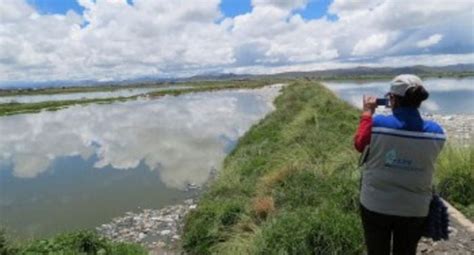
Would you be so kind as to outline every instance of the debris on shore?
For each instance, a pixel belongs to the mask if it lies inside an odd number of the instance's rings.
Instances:
[[[449,140],[462,145],[468,145],[473,144],[474,140],[474,114],[455,114],[451,115],[431,114],[422,114],[425,119],[433,120],[440,124],[446,132]]]
[[[129,212],[125,213],[126,216],[114,218],[111,223],[103,224],[95,229],[101,235],[113,241],[122,242],[137,243],[142,245],[150,250],[162,249],[173,250],[177,249],[179,244],[181,231],[183,224],[183,219],[188,212],[196,208],[198,202],[194,199],[187,199],[181,204],[173,205],[158,209],[145,209],[139,213]]]
[[[158,209],[145,209],[139,212],[126,212],[123,216],[114,218],[110,223],[103,224],[95,229],[100,235],[113,241],[120,242],[137,243],[147,248],[151,254],[179,254],[182,229],[184,225],[184,218],[189,212],[197,207],[198,200],[197,197],[201,194],[207,183],[215,179],[218,173],[216,168],[212,168],[210,172],[209,178],[206,184],[200,185],[190,182],[186,183],[184,190],[188,193],[190,198],[183,201],[178,204],[168,206]]]

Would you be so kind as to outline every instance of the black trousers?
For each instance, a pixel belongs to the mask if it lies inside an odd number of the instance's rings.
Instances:
[[[425,227],[426,217],[405,217],[382,214],[371,211],[361,205],[360,208],[361,215],[368,255],[390,255],[391,249],[391,243],[393,239],[393,246],[392,251],[394,255],[415,255],[416,253],[417,245],[421,237],[424,227]]]

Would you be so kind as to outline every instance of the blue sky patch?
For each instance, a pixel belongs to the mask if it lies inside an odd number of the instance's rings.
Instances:
[[[72,9],[73,10],[77,13],[82,15],[84,10],[84,8],[78,4],[79,3],[75,0],[27,0],[28,4],[32,5],[40,14],[63,14],[67,13],[67,11]]]
[[[81,15],[83,14],[84,8],[78,4],[77,0],[27,0],[27,3],[34,7],[40,14],[64,14],[68,12],[66,11],[72,10]],[[133,0],[127,0],[128,5],[133,5]]]
[[[302,10],[296,10],[296,13],[300,14],[305,20],[319,19],[327,15],[331,21],[337,19],[337,17],[333,15],[328,15],[327,14],[328,9],[333,0],[310,0],[306,7]]]
[[[221,0],[220,9],[221,7],[221,12],[227,17],[233,17],[247,13],[251,11],[252,10],[251,1],[249,0],[241,0],[235,1],[237,0]]]

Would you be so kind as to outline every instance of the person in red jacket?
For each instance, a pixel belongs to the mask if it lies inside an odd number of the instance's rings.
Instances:
[[[368,255],[400,254],[407,255],[415,255],[418,242],[422,234],[429,209],[429,205],[432,197],[432,178],[436,159],[443,146],[445,139],[444,131],[436,122],[423,120],[418,110],[422,102],[428,98],[429,94],[424,88],[421,79],[413,75],[399,75],[393,80],[388,94],[392,115],[373,115],[377,106],[375,96],[363,96],[363,112],[360,119],[360,123],[354,138],[354,145],[357,151],[364,152],[364,160],[361,186],[360,209]]]

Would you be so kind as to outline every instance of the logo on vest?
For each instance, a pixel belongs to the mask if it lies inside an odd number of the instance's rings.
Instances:
[[[385,166],[388,167],[392,167],[401,168],[409,170],[417,170],[417,168],[413,167],[412,166],[412,160],[399,157],[396,150],[394,149],[388,151],[385,155]]]

